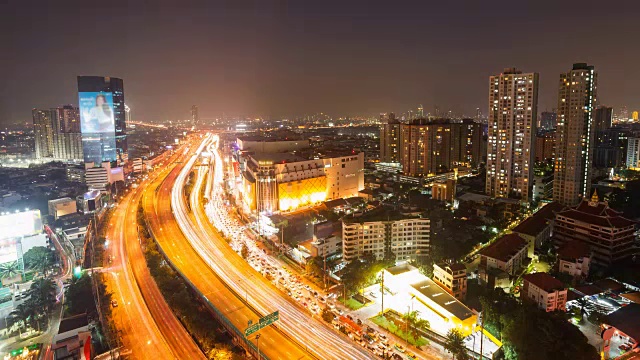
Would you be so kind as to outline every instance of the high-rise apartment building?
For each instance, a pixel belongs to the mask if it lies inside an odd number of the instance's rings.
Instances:
[[[401,161],[400,156],[400,129],[401,125],[396,119],[390,119],[387,123],[382,124],[380,130],[380,162],[389,163],[398,163]]]
[[[430,121],[415,121],[411,124],[400,124],[400,148],[399,159],[405,174],[411,176],[425,176],[450,171],[459,166],[476,166],[481,160],[481,153],[480,148],[482,141],[481,124],[477,123],[470,119],[458,120],[439,119]]]
[[[578,204],[582,199],[588,199],[590,195],[594,140],[595,136],[594,121],[594,106],[596,102],[597,86],[597,74],[593,66],[577,62],[569,72],[560,74],[558,106],[558,124],[556,132],[556,155],[554,169],[554,200],[564,205],[571,206]]]
[[[80,118],[79,109],[71,105],[65,105],[65,106],[51,109],[51,117],[54,128],[54,133],[81,133],[80,124]]]
[[[612,127],[613,113],[613,109],[610,107],[602,106],[598,106],[595,110],[595,121],[594,128],[596,132],[600,132],[608,129]]]
[[[640,138],[630,138],[628,139],[626,159],[626,167],[633,169],[640,169]]]
[[[126,113],[125,115],[123,80],[118,78],[98,76],[78,76],[78,86],[80,117],[80,127],[82,134],[84,161],[88,163],[100,164],[104,162],[121,163],[127,161]]]
[[[48,110],[32,109],[32,115],[34,128],[35,148],[35,159],[43,159],[52,157],[53,153],[53,132],[51,120],[51,112]]]
[[[555,151],[555,131],[548,131],[550,132],[541,133],[536,136],[535,143],[535,161],[549,161],[553,159]]]
[[[192,105],[191,110],[191,125],[193,126],[197,126],[199,123],[199,111],[197,106],[196,105]]]
[[[534,159],[533,148],[536,131],[538,96],[538,73],[524,73],[514,68],[509,68],[499,75],[490,77],[488,135],[486,177],[486,193],[493,197],[509,197],[521,199],[524,203],[532,200],[531,193]]]

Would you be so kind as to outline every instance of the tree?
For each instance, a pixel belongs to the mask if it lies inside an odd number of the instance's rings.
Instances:
[[[233,353],[230,348],[227,344],[217,343],[214,347],[209,350],[206,357],[210,360],[225,360],[233,358]]]
[[[408,329],[414,340],[416,340],[421,336],[420,331],[426,330],[430,327],[430,323],[426,320],[422,319],[418,317],[419,313],[418,309],[403,315],[403,319],[407,324]]]
[[[247,243],[243,243],[241,249],[241,255],[243,259],[247,259],[249,255],[249,250],[246,244]]]
[[[18,262],[14,261],[12,262],[5,263],[0,265],[0,278],[4,279],[5,278],[9,278],[13,277],[18,274],[20,273]]]
[[[457,329],[451,329],[447,334],[445,343],[444,348],[453,355],[456,360],[468,360],[469,358],[466,347],[464,343],[464,337],[461,332]]]
[[[32,248],[28,251],[23,256],[25,266],[27,269],[31,269],[43,273],[53,265],[54,261],[55,255],[53,251],[47,247],[41,246],[37,246]]]
[[[46,278],[41,278],[36,280],[32,283],[28,292],[31,299],[40,311],[37,313],[48,314],[52,310],[56,302],[56,287],[54,283],[51,279]]]
[[[312,257],[314,258],[309,258],[305,266],[306,273],[314,277],[322,277],[323,275],[323,265],[322,260],[318,257]]]
[[[334,318],[334,314],[330,311],[328,307],[325,307],[323,310],[321,315],[323,320],[328,323],[330,323],[332,322]]]
[[[34,316],[33,309],[28,302],[23,302],[15,307],[13,311],[10,313],[9,318],[12,324],[19,323],[21,327],[27,328],[28,323]]]

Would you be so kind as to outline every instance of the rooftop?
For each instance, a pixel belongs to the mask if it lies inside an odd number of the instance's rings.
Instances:
[[[453,271],[458,271],[465,270],[466,272],[466,267],[464,264],[460,263],[449,264],[447,263],[438,263],[437,266],[443,269],[449,268],[450,269]]]
[[[418,218],[417,216],[405,215],[396,210],[390,210],[383,207],[380,207],[367,212],[361,215],[354,214],[343,217],[343,222],[348,224],[351,223],[377,222],[378,221],[395,221],[407,219],[414,219]]]
[[[551,292],[557,290],[561,290],[565,289],[564,284],[559,280],[552,276],[547,273],[541,272],[523,275],[523,280],[531,283],[538,287],[547,292]]]
[[[523,221],[514,228],[513,232],[519,233],[527,235],[536,236],[544,230],[549,221],[554,219],[557,212],[561,211],[564,207],[561,203],[553,202],[544,206],[534,214]]]
[[[81,328],[88,325],[88,321],[87,314],[81,314],[62,319],[60,322],[58,333],[59,334],[74,330],[75,329]]]
[[[559,258],[567,260],[572,260],[579,259],[585,257],[590,257],[591,251],[589,245],[581,241],[573,240],[575,241],[569,241],[560,246],[557,252]]]
[[[528,244],[527,241],[517,234],[513,233],[511,234],[504,235],[488,246],[480,251],[480,254],[489,257],[497,259],[506,262],[510,260],[514,256],[523,248],[526,248]]]
[[[403,264],[387,268],[386,271],[390,273],[391,275],[395,276],[416,269],[416,268],[410,265],[405,263],[406,264]]]
[[[467,319],[473,315],[472,311],[460,302],[429,278],[424,278],[426,279],[410,285],[411,287],[455,316],[461,320]]]
[[[632,303],[617,310],[606,317],[604,323],[610,325],[623,332],[634,339],[636,342],[640,340],[640,304]]]
[[[304,158],[295,154],[289,153],[254,153],[250,155],[255,161],[259,162],[263,161],[266,162],[281,163],[285,163],[298,162],[308,160]]]
[[[572,219],[585,223],[611,228],[623,228],[633,226],[635,226],[636,222],[625,218],[618,212],[608,207],[607,203],[597,201],[597,194],[594,194],[591,200],[592,201],[584,200],[577,206],[560,212],[557,214]]]

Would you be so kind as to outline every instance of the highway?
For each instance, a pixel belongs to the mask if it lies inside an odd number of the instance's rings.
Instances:
[[[113,292],[113,298],[117,300],[118,306],[112,309],[112,317],[121,336],[122,343],[132,351],[132,357],[136,359],[169,359],[205,359],[198,346],[172,312],[148,270],[138,236],[137,209],[144,190],[151,180],[144,180],[139,187],[127,193],[119,203],[110,221],[107,238],[110,242],[108,252],[112,260],[108,273],[105,273],[108,289]],[[171,168],[171,165],[149,176],[153,178],[165,176]],[[179,159],[180,153],[176,153],[169,161]]]
[[[323,359],[371,359],[374,355],[354,343],[344,335],[334,330],[299,306],[255,270],[231,248],[209,221],[200,198],[200,188],[204,182],[206,172],[201,168],[197,172],[197,181],[190,195],[190,208],[194,211],[190,213],[185,202],[182,190],[187,177],[196,159],[194,156],[182,170],[173,187],[171,196],[173,212],[182,230],[198,254],[221,279],[237,294],[241,294],[260,313],[264,315],[276,310],[280,311],[281,319],[276,325],[305,347],[317,357]],[[221,201],[222,177],[222,163],[217,149],[213,152],[215,169],[211,188],[215,190],[211,201]]]
[[[183,184],[184,180],[182,169],[192,167],[195,161],[194,155],[186,165],[182,164],[171,171],[164,181],[160,179],[156,180],[145,191],[143,199],[144,210],[156,239],[162,250],[174,267],[197,288],[204,298],[211,304],[236,328],[243,332],[249,321],[256,322],[260,317],[278,309],[274,306],[263,312],[257,312],[244,301],[244,293],[238,297],[239,292],[231,290],[198,254],[191,245],[185,236],[194,237],[202,236],[191,216],[180,213],[180,220],[185,226],[182,230],[172,212],[172,198],[178,193],[180,207],[186,206],[182,189],[176,192],[173,191],[176,179],[180,174]],[[313,358],[303,347],[273,326],[259,330],[260,336],[259,345],[262,356],[271,359],[309,359]],[[249,340],[256,346],[255,335],[251,335]],[[224,263],[225,259],[219,259],[220,263]]]

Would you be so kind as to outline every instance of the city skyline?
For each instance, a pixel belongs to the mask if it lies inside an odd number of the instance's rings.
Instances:
[[[3,6],[5,33],[13,34],[2,46],[10,56],[3,58],[0,68],[7,70],[0,91],[0,123],[29,122],[32,108],[48,108],[66,104],[75,105],[75,76],[99,73],[127,79],[129,105],[136,120],[151,121],[190,119],[190,106],[197,104],[202,121],[226,114],[234,115],[284,117],[324,112],[336,116],[374,115],[381,112],[416,110],[421,103],[427,113],[437,107],[473,116],[477,107],[487,112],[486,89],[488,77],[511,66],[541,74],[539,111],[555,109],[559,76],[570,64],[580,62],[594,64],[600,71],[600,103],[615,108],[640,109],[640,101],[634,96],[632,79],[640,77],[640,73],[633,61],[636,51],[624,41],[640,31],[633,26],[632,15],[639,5],[630,2],[612,9],[605,18],[594,8],[584,9],[580,17],[562,19],[560,14],[571,7],[569,3],[508,6],[469,4],[461,11],[448,4],[429,5],[416,3],[390,8],[377,4],[362,5],[330,3],[280,6],[260,5],[255,8],[194,2],[190,6],[161,4],[150,10],[116,2],[99,13],[70,3],[53,6],[30,6],[28,1]],[[123,16],[96,42],[95,32],[82,29],[104,28],[122,12]],[[521,32],[504,34],[501,29],[523,24]],[[597,24],[586,33],[581,25],[590,22]],[[595,45],[606,41],[607,51]],[[629,36],[611,36],[623,33]]]

